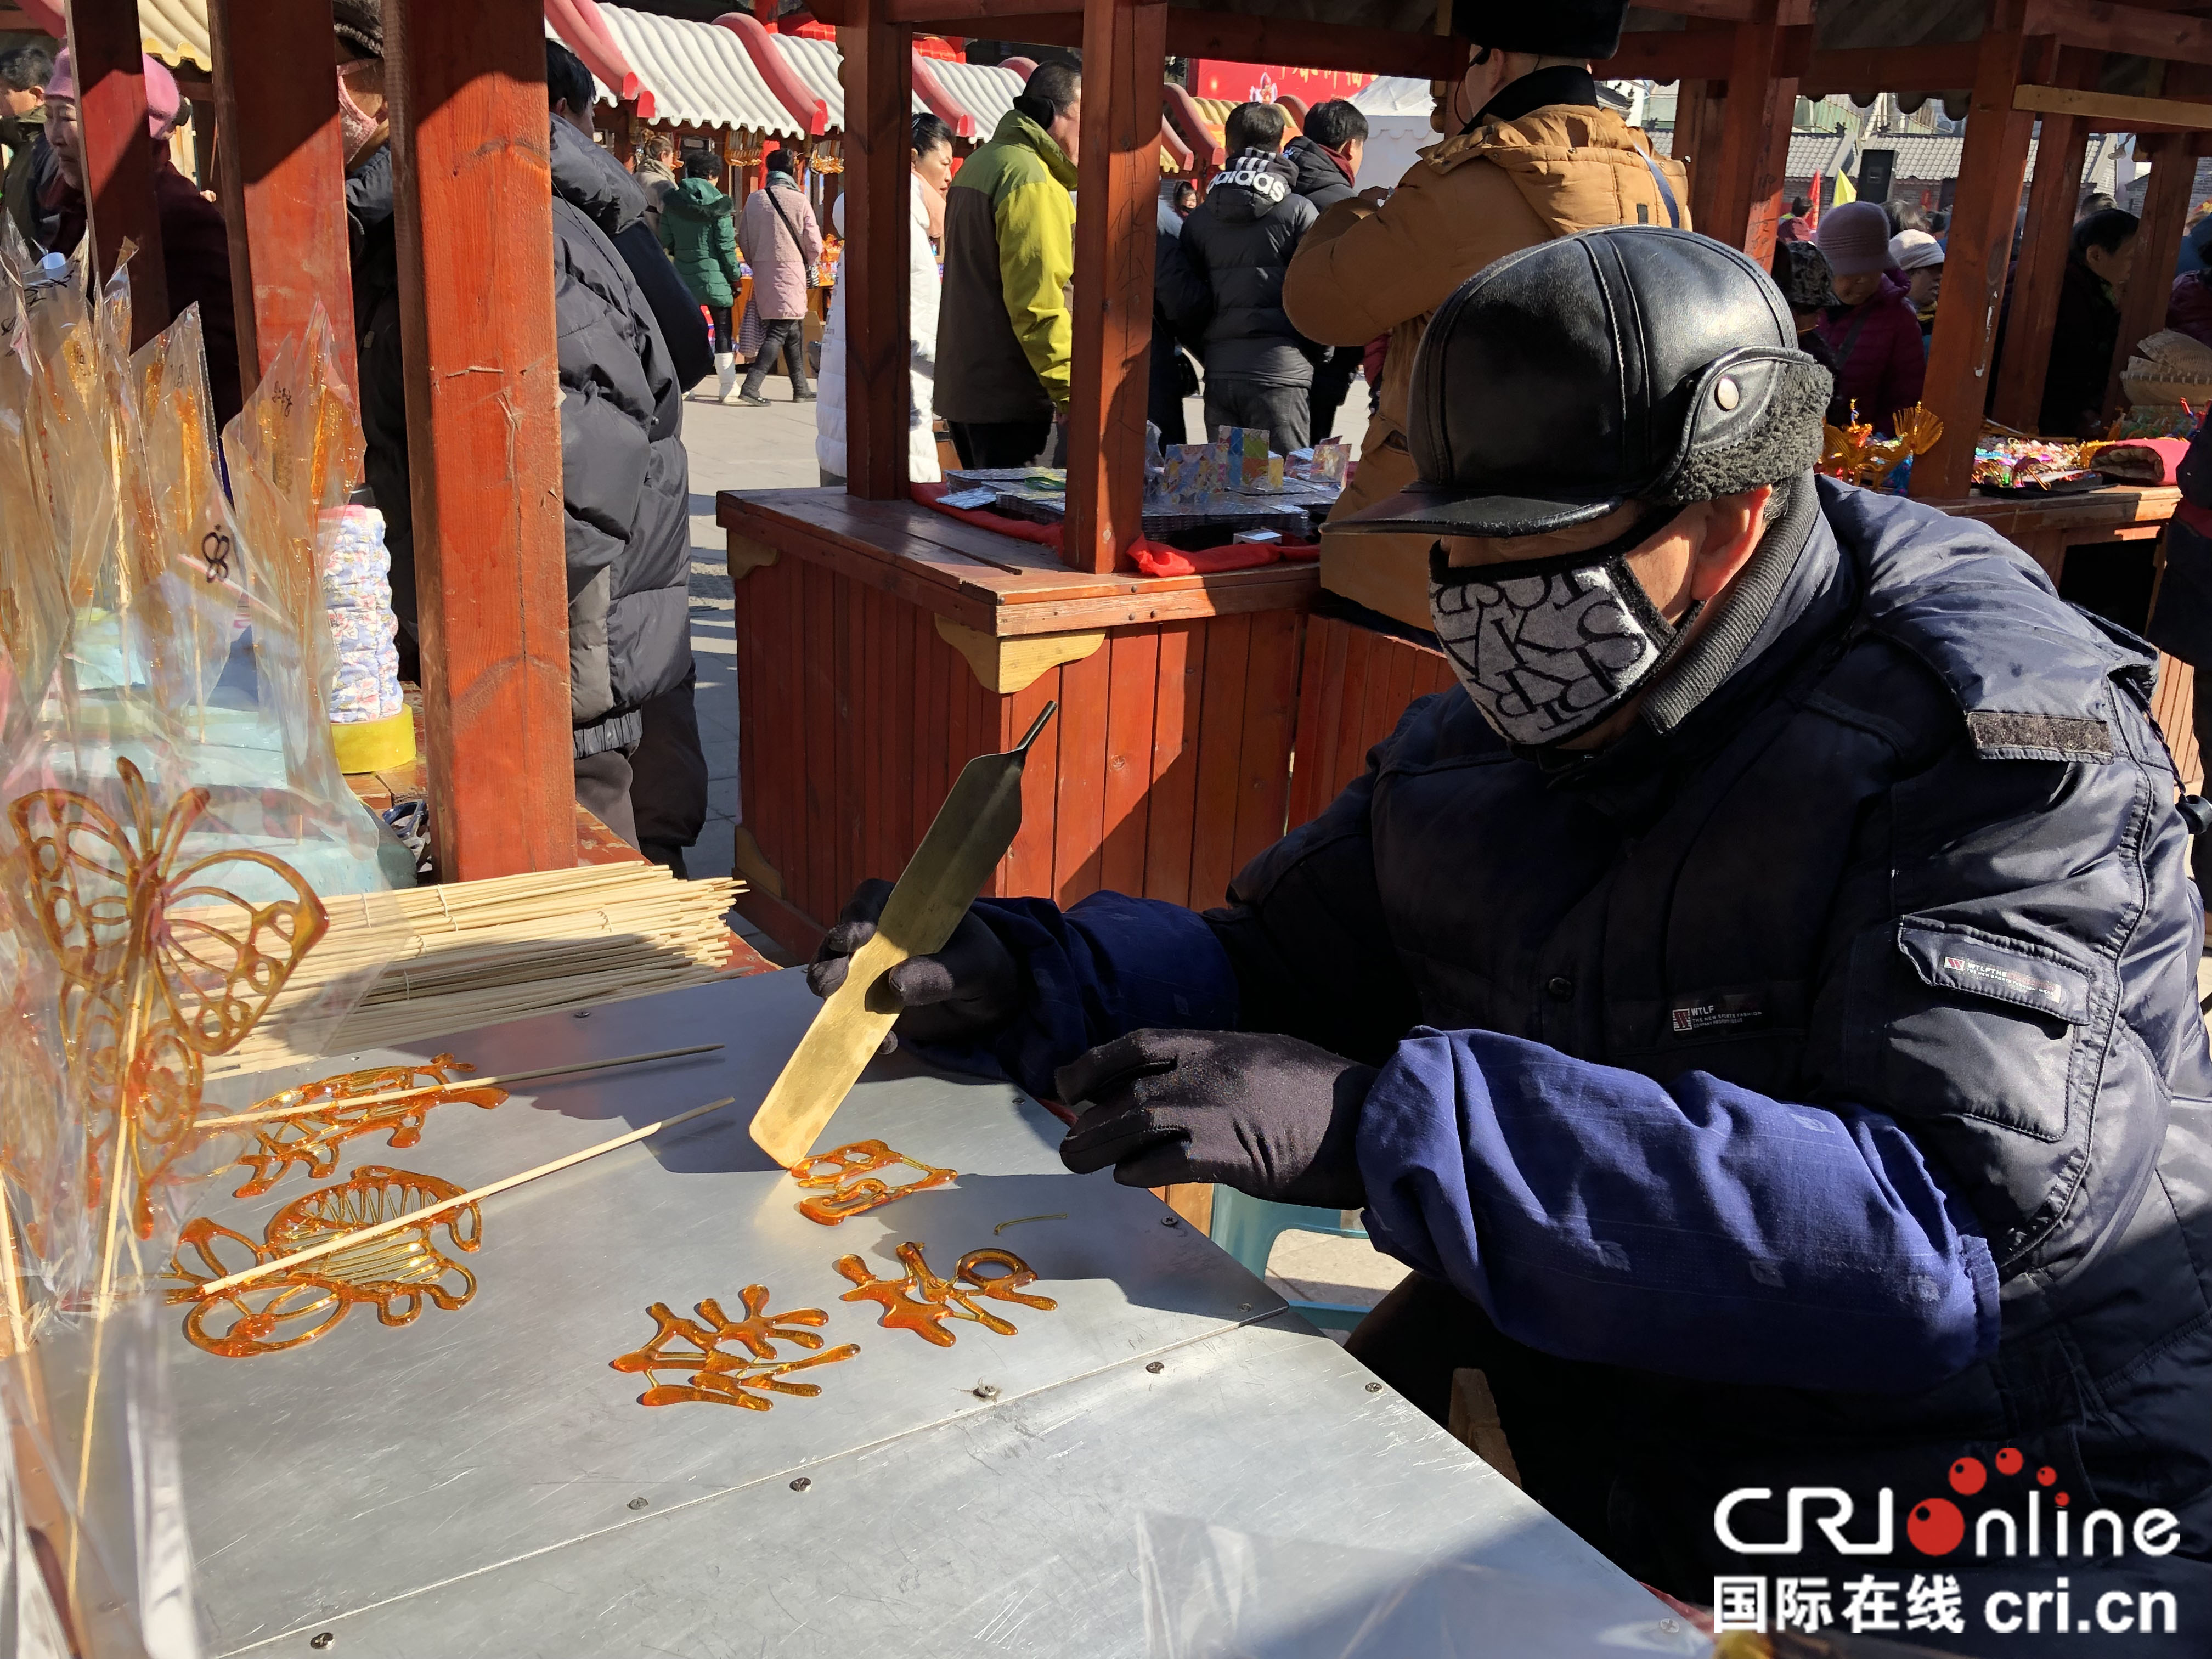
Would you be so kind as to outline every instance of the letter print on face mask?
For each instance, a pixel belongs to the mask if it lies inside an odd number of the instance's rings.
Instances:
[[[1508,742],[1529,747],[1557,743],[1596,724],[1623,702],[1665,659],[1680,633],[1659,615],[1622,555],[1658,532],[1679,508],[1640,522],[1612,544],[1553,558],[1485,567],[1451,568],[1438,548],[1431,556],[1431,617],[1460,681],[1486,721]]]

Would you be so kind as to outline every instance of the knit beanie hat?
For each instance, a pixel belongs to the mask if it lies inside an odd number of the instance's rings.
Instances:
[[[149,137],[158,141],[166,138],[178,124],[182,104],[179,90],[172,73],[161,62],[149,54],[142,54],[142,66],[147,105]],[[75,102],[77,99],[70,52],[64,46],[54,58],[52,72],[44,93],[49,100]]]
[[[1895,270],[1897,263],[1891,255],[1888,217],[1881,204],[1868,201],[1854,201],[1829,209],[1821,217],[1815,240],[1835,276],[1850,276]]]
[[[359,56],[381,59],[384,56],[384,29],[380,0],[331,0],[334,32],[337,40]]]
[[[1897,269],[1907,271],[1929,266],[1941,266],[1945,261],[1945,249],[1934,235],[1923,230],[1906,229],[1890,240],[1889,249],[1893,263]]]

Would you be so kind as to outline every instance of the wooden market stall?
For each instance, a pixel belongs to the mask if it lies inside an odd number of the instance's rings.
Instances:
[[[1238,861],[1326,804],[1412,697],[1450,683],[1419,607],[1382,619],[1326,599],[1328,577],[1297,563],[1167,584],[1134,573],[1159,129],[1150,95],[1168,52],[1445,79],[1462,72],[1466,53],[1419,3],[1344,7],[1342,23],[1316,24],[1262,0],[1227,10],[1144,0],[824,0],[845,52],[853,246],[900,210],[910,32],[983,27],[1083,49],[1085,70],[1067,522],[1057,561],[904,499],[904,274],[894,260],[852,260],[850,383],[866,392],[853,415],[849,496],[797,490],[724,494],[719,504],[737,583],[745,824],[738,852],[755,919],[793,948],[806,947],[860,877],[896,868],[927,820],[924,807],[967,754],[1013,739],[1048,697],[1063,711],[1028,780],[1024,831],[992,889],[1073,899],[1104,884],[1200,905],[1217,902]],[[2069,547],[2156,536],[2173,492],[2115,489],[2031,506],[1972,498],[1967,490],[2032,131],[2042,116],[2045,162],[2030,203],[2016,314],[2026,340],[2048,335],[2085,138],[2094,131],[2144,132],[2150,154],[2193,155],[2212,108],[2182,102],[2212,64],[2212,22],[2096,0],[1999,0],[1865,6],[1812,0],[1686,0],[1634,13],[1619,56],[1597,73],[1680,82],[1674,151],[1688,162],[1698,228],[1770,258],[1798,94],[1970,91],[1972,116],[1925,397],[1948,435],[1916,468],[1914,492],[1948,510],[1990,520],[2057,574]],[[2124,340],[2157,327],[2191,169],[2154,169]],[[2011,353],[1996,413],[2033,409],[2041,354]],[[2186,757],[2186,670],[2170,664],[2161,708]]]

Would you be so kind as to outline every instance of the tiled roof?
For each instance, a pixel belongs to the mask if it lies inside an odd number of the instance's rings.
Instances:
[[[205,0],[137,0],[143,49],[173,65],[191,62],[204,70],[213,67]]]
[[[841,55],[834,41],[778,33],[769,38],[796,74],[826,106],[828,130],[835,131],[843,129],[844,93],[838,74]],[[919,112],[926,107],[916,99],[913,108]]]
[[[1374,80],[1352,94],[1349,101],[1368,115],[1428,115],[1435,104],[1428,82],[1403,76],[1383,76]]]
[[[999,66],[932,59],[929,65],[946,93],[975,118],[976,142],[987,141],[1012,106],[1012,99],[1022,90],[1022,78],[1013,71]]]
[[[778,100],[753,64],[742,41],[730,29],[604,4],[598,9],[631,67],[653,94],[656,120],[678,125],[723,125],[797,137],[805,137],[791,112]],[[832,126],[842,113],[842,94],[837,94],[833,83]],[[598,94],[601,101],[617,102],[613,92],[601,84]]]

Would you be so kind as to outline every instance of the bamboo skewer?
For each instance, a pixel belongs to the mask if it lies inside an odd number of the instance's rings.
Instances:
[[[218,1295],[249,1282],[420,1224],[424,1218],[472,1205],[544,1176],[550,1175],[734,1103],[735,1097],[726,1097],[447,1199],[210,1281],[200,1286],[197,1294],[203,1298]]]
[[[558,1075],[570,1074],[718,1051],[726,1045],[713,1042],[602,1060],[575,1062],[489,1077],[458,1077],[451,1080],[358,1096],[306,1102],[289,1107],[234,1114],[200,1120],[194,1125],[195,1130],[207,1130],[292,1117],[342,1108],[350,1109],[449,1091],[498,1087]]]

